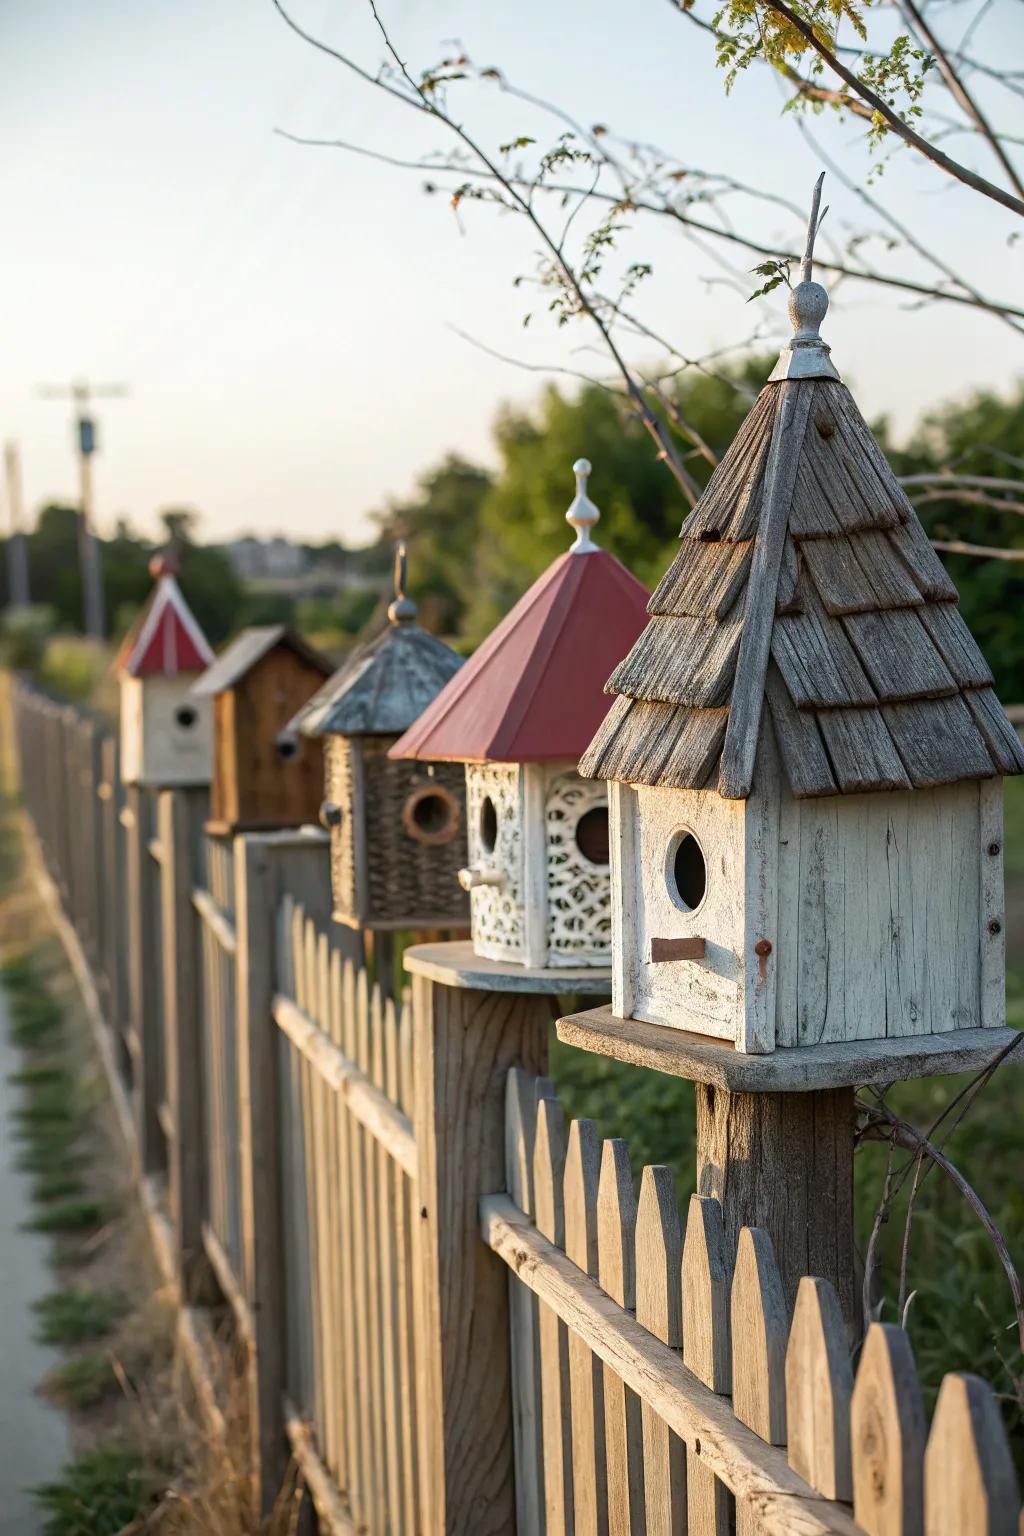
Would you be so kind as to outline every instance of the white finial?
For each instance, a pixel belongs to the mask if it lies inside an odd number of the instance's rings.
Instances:
[[[600,512],[587,495],[587,481],[592,469],[590,462],[584,458],[579,458],[573,466],[576,482],[576,494],[566,514],[566,521],[577,531],[570,552],[574,554],[588,553],[598,548],[591,538],[591,530],[600,518]]]
[[[399,541],[395,547],[394,582],[395,597],[388,609],[388,618],[393,623],[410,622],[415,619],[418,610],[415,602],[406,595],[407,565],[407,549],[404,541]]]
[[[770,377],[771,381],[799,378],[840,378],[830,359],[828,345],[821,339],[820,326],[828,309],[829,299],[824,286],[812,280],[814,246],[817,233],[828,209],[819,212],[824,175],[822,171],[814,187],[804,256],[800,268],[800,281],[790,294],[788,308],[794,335],[788,347],[783,350]]]

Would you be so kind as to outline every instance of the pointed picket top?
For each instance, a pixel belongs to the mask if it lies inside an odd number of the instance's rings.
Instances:
[[[600,518],[600,511],[590,499],[587,490],[588,478],[592,471],[592,465],[585,457],[574,461],[573,470],[576,480],[576,494],[564,518],[575,531],[575,539],[570,549],[571,554],[587,554],[598,548],[591,536],[591,531]]]
[[[830,1499],[849,1500],[852,1496],[850,1437],[850,1406],[853,1384],[846,1330],[837,1293],[827,1280],[804,1276],[798,1288],[785,1365],[788,1453],[789,1464],[815,1491]]]
[[[820,328],[828,308],[829,298],[826,289],[812,278],[814,245],[817,233],[828,209],[819,212],[824,176],[822,171],[814,187],[804,256],[800,267],[800,281],[790,294],[788,306],[790,319],[794,334],[789,343],[783,350],[770,377],[770,383],[787,379],[840,378],[829,357],[830,349],[821,337]]]
[[[643,1168],[637,1215],[635,1251],[636,1257],[636,1319],[662,1342],[677,1349],[682,1346],[682,1309],[681,1286],[682,1233],[672,1174],[666,1166],[654,1165]]]
[[[909,1338],[901,1328],[891,1324],[872,1323],[868,1330],[859,1362],[850,1411],[854,1520],[870,1536],[920,1536],[926,1425],[921,1391]]]
[[[956,1536],[969,1532],[982,1536],[1017,1536],[1020,1493],[1012,1455],[996,1397],[988,1384],[973,1374],[957,1373],[944,1376],[934,1413],[924,1463],[925,1536]]]
[[[575,1120],[570,1124],[563,1180],[565,1218],[565,1251],[570,1260],[586,1273],[596,1279],[598,1272],[598,1247],[597,1204],[601,1162],[601,1141],[594,1121],[584,1118]]]
[[[559,1101],[553,1098],[538,1098],[536,1106],[536,1124],[533,1165],[534,1179],[534,1220],[539,1231],[551,1242],[561,1246],[564,1234],[562,1184],[566,1145],[566,1130],[564,1112]]]
[[[717,1199],[693,1195],[690,1200],[683,1246],[682,1269],[683,1316],[683,1359],[688,1368],[715,1393],[726,1394],[731,1391],[731,1364],[729,1307],[731,1278],[727,1244],[721,1207]]]
[[[744,1227],[740,1232],[731,1295],[733,1410],[737,1417],[769,1444],[786,1444],[786,1395],[785,1368],[789,1321],[782,1281],[771,1238],[765,1229]]]

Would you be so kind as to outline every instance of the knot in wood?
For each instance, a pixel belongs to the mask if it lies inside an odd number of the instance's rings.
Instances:
[[[823,413],[819,413],[815,418],[815,427],[820,437],[827,440],[835,434],[835,426],[831,419]]]
[[[990,856],[997,856],[1001,851],[1001,844],[997,841],[993,841],[988,846],[988,852]]]
[[[991,935],[998,935],[1002,930],[1002,923],[997,919],[992,919],[988,925],[988,930]]]

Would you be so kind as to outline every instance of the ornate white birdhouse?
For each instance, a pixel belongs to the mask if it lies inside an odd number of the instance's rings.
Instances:
[[[724,1039],[742,1051],[937,1034],[1004,1023],[1004,963],[1001,775],[1024,771],[1022,745],[993,692],[991,672],[957,609],[957,593],[818,334],[828,295],[810,276],[817,193],[807,256],[789,306],[795,334],[698,504],[683,525],[679,552],[650,601],[650,623],[608,684],[618,697],[581,763],[581,773],[612,783],[614,1014]]]
[[[566,516],[576,532],[576,543],[547,569],[393,749],[391,756],[465,763],[469,859],[458,878],[470,893],[473,949],[480,957],[535,968],[609,966],[611,934],[607,795],[605,785],[585,782],[575,769],[578,759],[608,707],[602,688],[611,666],[628,650],[644,623],[647,592],[613,555],[596,547],[589,533],[600,514],[585,493],[589,462],[576,463],[577,494]]]
[[[120,770],[124,783],[165,786],[194,785],[209,783],[212,767],[211,717],[208,701],[192,699],[189,692],[198,675],[213,661],[213,654],[177,583],[177,565],[170,554],[155,556],[149,567],[156,586],[121,646],[116,665],[120,680]]]
[[[291,724],[304,736],[323,739],[325,752],[322,821],[330,830],[334,917],[340,922],[381,930],[464,927],[468,917],[467,900],[456,879],[467,854],[463,774],[446,763],[391,762],[387,750],[434,699],[463,663],[460,655],[416,624],[416,604],[405,594],[406,548],[400,544],[396,553],[395,594],[384,631],[356,653],[327,681]]]

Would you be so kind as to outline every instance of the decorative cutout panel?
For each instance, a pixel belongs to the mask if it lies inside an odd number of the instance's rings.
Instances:
[[[588,812],[608,808],[607,786],[601,781],[584,781],[574,770],[560,773],[548,784],[545,815],[546,829],[548,902],[548,964],[553,965],[610,965],[611,945],[611,885],[609,864],[595,864],[585,854],[576,838],[577,828]],[[585,846],[593,846],[588,839],[583,839]]]
[[[521,770],[517,764],[468,765],[466,775],[468,835],[470,867],[499,870],[505,878],[501,885],[478,885],[471,893],[472,935],[475,952],[486,958],[523,961],[525,950],[525,921],[523,875],[523,825],[524,809],[520,792]],[[493,805],[493,818],[487,810],[486,801]],[[493,834],[493,848],[485,844]]]

